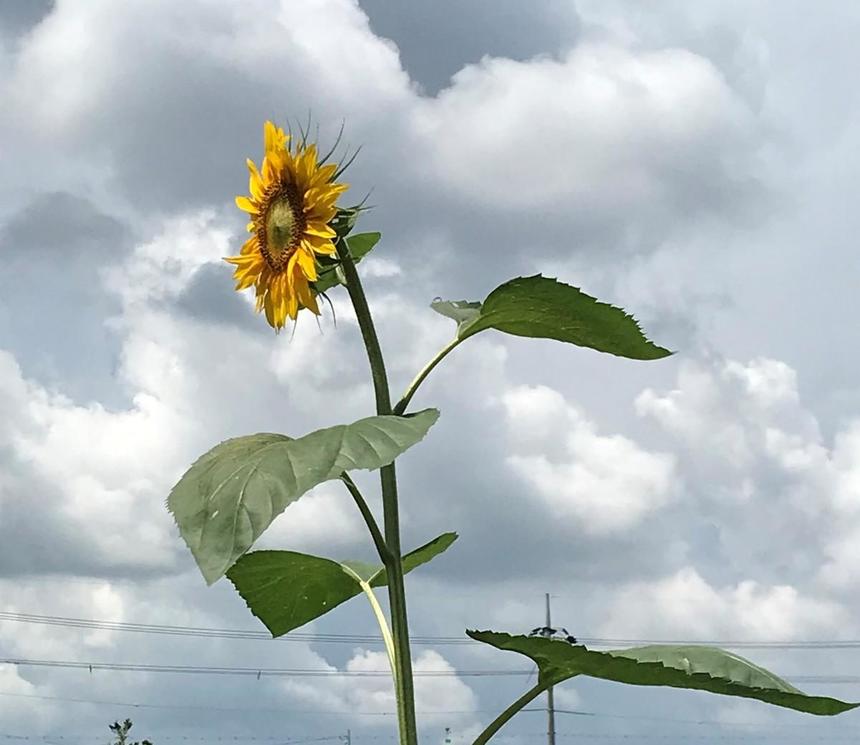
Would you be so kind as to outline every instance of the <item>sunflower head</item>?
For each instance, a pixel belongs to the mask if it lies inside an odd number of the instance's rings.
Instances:
[[[320,311],[311,283],[318,279],[317,256],[330,257],[335,254],[336,233],[331,224],[337,214],[336,200],[349,186],[334,181],[338,165],[320,162],[316,146],[304,139],[293,144],[282,129],[267,121],[264,126],[264,156],[260,170],[249,158],[249,195],[236,197],[236,205],[250,215],[248,230],[251,235],[241,248],[240,255],[224,259],[235,266],[234,277],[238,291],[255,286],[257,311],[264,311],[269,324],[277,331],[284,327],[287,318],[295,320],[300,309],[305,308],[318,315]]]

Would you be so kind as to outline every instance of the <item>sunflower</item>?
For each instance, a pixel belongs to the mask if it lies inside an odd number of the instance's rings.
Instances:
[[[236,267],[234,275],[237,292],[254,286],[256,291],[256,311],[264,311],[268,322],[276,331],[285,326],[287,317],[296,320],[299,309],[306,308],[319,315],[316,294],[310,284],[318,279],[317,255],[332,256],[336,251],[334,241],[336,233],[330,224],[337,214],[336,200],[349,185],[334,182],[338,166],[319,162],[316,146],[303,139],[293,147],[282,129],[267,121],[264,126],[264,157],[259,171],[253,161],[248,159],[250,196],[237,196],[235,204],[252,218],[247,227],[251,235],[241,248],[240,255],[224,259]]]

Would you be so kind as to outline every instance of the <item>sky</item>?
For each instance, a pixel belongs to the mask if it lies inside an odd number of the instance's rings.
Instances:
[[[544,622],[544,593],[551,594],[553,622],[593,639],[727,641],[756,661],[813,693],[860,701],[859,649],[796,644],[860,640],[860,353],[854,339],[860,266],[856,259],[860,100],[850,71],[860,68],[860,8],[842,1],[796,2],[561,0],[388,3],[383,0],[186,0],[0,0],[0,252],[0,740],[26,736],[37,742],[108,742],[108,723],[131,716],[135,734],[155,742],[295,742],[312,738],[394,743],[394,698],[387,679],[360,674],[387,669],[370,608],[359,598],[279,641],[205,633],[156,634],[151,626],[264,631],[226,580],[206,588],[163,503],[191,461],[228,436],[274,431],[296,436],[374,412],[365,352],[344,290],[336,289],[319,323],[302,316],[294,334],[274,334],[246,296],[234,292],[225,256],[238,252],[246,222],[232,200],[248,186],[244,158],[261,158],[263,121],[312,122],[322,144],[332,144],[343,121],[343,147],[362,148],[349,170],[348,201],[371,195],[359,228],[384,234],[362,271],[396,393],[452,335],[452,323],[428,308],[434,297],[477,300],[509,278],[542,272],[635,313],[652,339],[678,353],[663,360],[639,363],[547,341],[482,334],[459,347],[423,385],[413,404],[443,412],[424,442],[399,460],[404,546],[411,549],[450,529],[461,535],[452,548],[407,579],[422,743],[468,742],[529,684],[528,662],[463,640],[466,627],[524,633]],[[828,720],[707,694],[570,680],[556,694],[557,722],[559,741],[766,742],[856,740],[860,724],[856,711]],[[372,547],[347,493],[328,482],[287,509],[258,544],[343,559],[371,559]],[[212,675],[99,669],[100,664],[327,671],[320,676]],[[530,710],[503,729],[499,742],[540,743],[547,728],[544,713]],[[380,508],[375,474],[358,474],[374,510]],[[84,668],[4,664],[3,659],[84,663]],[[100,622],[46,624],[46,617]]]

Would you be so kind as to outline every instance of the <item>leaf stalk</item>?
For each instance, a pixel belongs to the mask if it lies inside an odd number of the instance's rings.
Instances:
[[[446,345],[422,368],[409,385],[401,398],[393,409],[393,413],[397,415],[402,415],[405,411],[407,407],[418,388],[436,366],[455,348],[459,345],[462,340],[455,337]]]
[[[535,698],[547,689],[548,684],[544,682],[538,681],[538,683],[510,705],[498,716],[494,719],[482,733],[474,740],[473,745],[485,745],[510,719]]]

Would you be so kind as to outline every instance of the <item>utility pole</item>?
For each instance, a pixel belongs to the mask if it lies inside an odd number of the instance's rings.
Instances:
[[[548,737],[548,745],[555,745],[555,735],[556,737],[555,724],[554,695],[552,685],[547,690],[547,703],[548,729],[547,733]],[[551,629],[550,593],[545,593],[546,609],[546,626]]]
[[[348,728],[345,737],[343,737],[337,738],[345,741],[346,745],[351,745],[351,730],[349,729]]]

